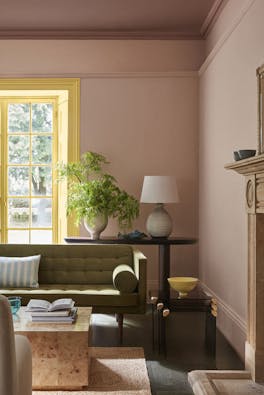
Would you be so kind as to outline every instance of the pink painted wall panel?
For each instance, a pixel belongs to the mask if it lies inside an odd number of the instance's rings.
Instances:
[[[111,163],[109,169],[118,180],[120,185],[139,199],[144,175],[175,175],[179,185],[181,203],[166,206],[174,219],[174,235],[197,235],[198,223],[197,211],[198,207],[197,198],[198,183],[197,160],[198,145],[197,136],[198,112],[197,102],[198,92],[198,81],[196,76],[191,77],[151,78],[93,78],[83,80],[81,85],[82,91],[81,145],[82,151],[89,150],[99,151],[106,155]],[[197,247],[172,247],[172,260],[171,271],[173,275],[197,273]],[[142,204],[140,208],[141,214],[134,227],[145,231],[145,221],[154,205]],[[149,280],[155,281],[154,273],[157,272],[157,258],[149,260]],[[104,234],[109,235],[117,234],[118,230],[115,222],[111,221]]]
[[[199,268],[200,276],[207,286],[215,292],[230,310],[237,314],[241,323],[246,320],[247,290],[247,222],[244,198],[244,177],[223,168],[225,164],[233,161],[232,151],[238,149],[257,147],[257,91],[256,70],[264,61],[264,50],[263,43],[264,27],[263,23],[264,5],[262,0],[248,1],[249,6],[239,23],[235,25],[233,29],[229,28],[230,34],[211,60],[202,66],[200,76],[200,93],[199,102],[200,108],[199,157]],[[226,328],[226,335],[236,347],[237,333],[230,331]],[[233,22],[237,19],[237,12],[233,16]],[[241,2],[241,8],[246,4]],[[243,354],[241,347],[238,351]]]
[[[0,40],[0,52],[1,56],[0,71],[0,75],[21,75],[26,74],[37,75],[41,75],[53,74],[62,76],[66,74],[83,74],[91,72],[95,73],[106,72],[132,72],[136,71],[145,72],[160,72],[180,70],[197,70],[200,66],[204,58],[204,43],[198,40],[192,41],[161,41],[105,40],[18,40]]]

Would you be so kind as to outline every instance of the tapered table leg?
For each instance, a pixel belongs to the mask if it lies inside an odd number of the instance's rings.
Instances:
[[[168,277],[170,277],[170,245],[168,244],[160,244],[159,247],[159,300],[162,300],[165,305],[169,307],[170,295],[170,290],[168,281]]]

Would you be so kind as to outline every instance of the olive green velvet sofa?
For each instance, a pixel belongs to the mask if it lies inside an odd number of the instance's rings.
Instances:
[[[39,288],[12,287],[0,289],[0,293],[6,296],[17,295],[22,296],[22,305],[26,305],[31,298],[45,299],[51,301],[65,296],[74,299],[77,306],[93,306],[93,313],[116,313],[122,338],[123,314],[128,313],[144,313],[146,305],[146,258],[141,252],[128,245],[118,245],[60,244],[36,245],[0,244],[0,257],[23,257],[40,255],[38,278]],[[113,273],[117,271],[121,264],[130,267],[136,280],[136,286],[134,290],[117,290],[113,280]]]

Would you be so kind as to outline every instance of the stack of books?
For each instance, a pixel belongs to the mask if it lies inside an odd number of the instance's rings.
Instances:
[[[32,322],[45,323],[67,323],[71,324],[75,322],[77,317],[77,307],[74,307],[75,302],[69,298],[61,298],[63,299],[58,299],[51,303],[46,300],[38,299],[31,299],[28,304],[26,311],[30,313],[31,318]]]

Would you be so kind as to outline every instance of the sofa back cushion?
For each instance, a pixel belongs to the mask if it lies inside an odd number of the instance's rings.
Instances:
[[[0,247],[0,256],[16,256],[41,255],[39,270],[39,284],[69,284],[112,284],[112,274],[115,267],[121,264],[125,264],[133,267],[133,251],[131,246],[125,245],[88,245],[82,244],[70,245],[61,245],[57,244],[45,245],[22,245],[2,244]]]

